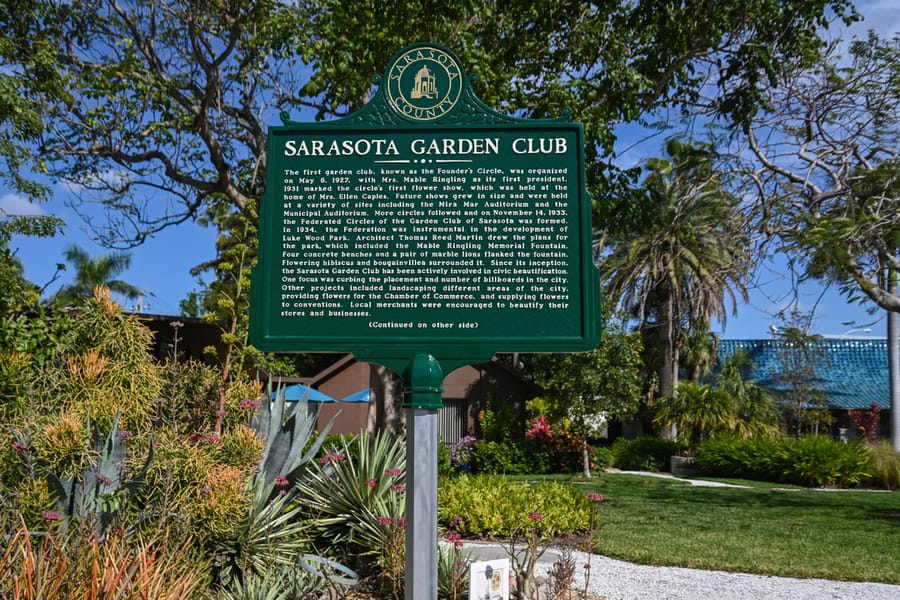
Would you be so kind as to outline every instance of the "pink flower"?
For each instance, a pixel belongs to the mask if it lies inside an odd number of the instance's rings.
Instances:
[[[393,521],[390,517],[380,516],[381,517],[377,517],[376,522],[380,525],[392,525]]]
[[[116,433],[116,438],[120,441],[126,440],[132,438],[133,434],[130,432],[126,430],[118,430]]]
[[[603,495],[598,493],[592,492],[590,492],[585,495],[588,500],[598,502],[603,500]]]
[[[22,452],[26,452],[28,450],[28,446],[18,441],[13,441],[12,444],[12,448],[14,451],[22,453]]]
[[[318,464],[327,464],[333,462],[340,462],[345,460],[345,454],[338,452],[334,452],[330,450],[326,450],[324,457],[318,460]]]
[[[399,521],[401,528],[401,529],[405,531],[406,529],[406,521],[405,517],[401,517]]]
[[[230,412],[223,410],[218,410],[215,412],[215,416],[223,418],[228,416]]]
[[[110,478],[102,474],[97,474],[96,479],[99,483],[107,487],[112,487],[113,482]]]
[[[588,571],[591,569],[591,565],[589,564],[585,564],[583,568]]]
[[[262,407],[262,402],[255,400],[250,399],[246,399],[239,402],[240,406],[244,408],[258,409]]]
[[[365,482],[368,487],[376,487],[378,483],[379,482],[375,479],[369,479]]]
[[[537,512],[530,512],[528,515],[529,518],[536,522],[538,522],[542,520],[543,519],[543,515],[541,513]]]
[[[390,469],[385,469],[384,473],[389,476],[395,476],[393,477],[402,476],[404,472],[400,469],[396,469],[388,468]]]
[[[405,490],[405,485],[401,484],[396,484],[391,487],[391,489],[395,492],[404,492]]]
[[[283,475],[277,475],[274,480],[274,485],[278,487],[284,487],[288,485],[289,485],[288,479]]]
[[[451,542],[455,542],[460,541],[462,536],[457,532],[451,532],[446,535],[446,537],[447,541]]]
[[[59,520],[61,516],[59,512],[46,512],[42,515],[44,519],[51,520]]]
[[[454,528],[459,528],[463,523],[463,519],[460,517],[456,517],[452,519],[451,519],[449,523],[449,527]]]

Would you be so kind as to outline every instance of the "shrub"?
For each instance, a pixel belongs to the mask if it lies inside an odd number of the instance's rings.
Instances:
[[[644,471],[666,471],[670,469],[670,460],[672,456],[688,448],[684,444],[671,440],[654,437],[642,437],[630,440],[623,438],[618,439],[611,447],[612,459],[612,464],[620,469]]]
[[[536,484],[512,482],[498,476],[476,475],[463,475],[443,483],[438,492],[438,521],[447,526],[452,522],[457,531],[466,535],[493,537],[507,537],[532,525],[529,513],[540,513],[543,517],[541,524],[543,530],[549,537],[588,530],[590,522],[590,504],[583,494],[568,485],[557,482],[543,482]]]
[[[361,435],[344,442],[340,451],[332,451],[316,463],[308,477],[296,482],[297,500],[303,507],[321,548],[340,549],[342,554],[338,558],[346,562],[358,559],[368,562],[361,567],[374,565],[383,558],[382,553],[394,532],[394,526],[403,522],[405,511],[405,440],[378,433],[375,437]]]
[[[200,598],[209,583],[205,561],[195,552],[191,540],[164,532],[147,538],[137,539],[122,529],[114,529],[104,538],[92,534],[94,530],[75,526],[61,532],[36,535],[22,526],[6,538],[0,537],[0,598],[76,598],[91,600],[114,597],[126,600],[161,600],[167,598]]]
[[[728,437],[716,438],[705,441],[698,448],[696,463],[705,472],[712,475],[753,479],[809,486],[832,487],[847,487],[859,484],[869,477],[869,458],[864,447],[857,443],[846,444],[818,436],[808,436],[803,438],[762,438],[739,439]]]
[[[601,471],[613,465],[614,457],[612,450],[609,447],[599,446],[591,446],[591,460],[593,468]]]
[[[581,470],[582,464],[582,453],[581,438],[573,433],[568,422],[554,426],[540,415],[530,423],[525,435],[526,439],[526,448],[533,455],[532,460],[535,466],[532,473],[568,473]]]
[[[870,466],[871,482],[875,485],[888,489],[900,489],[900,454],[892,448],[889,442],[882,441],[865,445],[869,456]]]
[[[470,458],[470,463],[473,472],[477,473],[497,475],[503,474],[510,475],[522,475],[536,472],[527,453],[524,448],[524,443],[509,440],[505,441],[495,441],[479,440],[474,444]]]
[[[449,447],[451,466],[457,470],[463,472],[467,472],[471,471],[471,458],[477,438],[473,436],[465,436],[456,443]]]

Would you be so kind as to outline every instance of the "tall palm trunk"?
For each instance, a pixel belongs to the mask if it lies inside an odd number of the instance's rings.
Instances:
[[[657,375],[659,380],[659,402],[665,402],[674,396],[676,384],[675,377],[676,369],[674,312],[674,298],[668,281],[662,281],[658,287],[659,301],[658,328],[659,326],[658,348],[659,355]],[[661,433],[665,438],[674,439],[675,431],[670,427],[666,427]]]

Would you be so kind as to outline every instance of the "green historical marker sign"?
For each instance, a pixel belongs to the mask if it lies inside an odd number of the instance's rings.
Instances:
[[[584,351],[596,346],[600,334],[599,278],[591,252],[591,206],[585,185],[582,125],[564,120],[527,120],[504,116],[486,107],[476,98],[457,58],[445,49],[428,43],[405,48],[392,59],[372,101],[349,118],[318,123],[285,122],[269,131],[266,189],[261,208],[259,262],[254,272],[251,303],[251,342],[268,351],[351,351],[362,360],[404,358],[423,352],[442,359],[485,360],[498,351]]]

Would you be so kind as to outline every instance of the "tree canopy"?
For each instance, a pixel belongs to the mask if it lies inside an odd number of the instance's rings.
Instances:
[[[818,30],[832,17],[855,19],[851,3],[845,0],[808,0],[786,3],[769,0],[611,3],[563,2],[556,0],[440,4],[324,1],[289,3],[267,0],[196,2],[185,0],[145,0],[124,4],[108,0],[81,0],[63,3],[41,0],[24,9],[11,5],[3,23],[8,51],[0,54],[5,68],[15,74],[18,89],[27,91],[39,120],[40,154],[50,176],[77,183],[84,199],[102,203],[109,219],[91,222],[99,241],[118,249],[137,244],[160,229],[202,216],[210,204],[218,201],[253,218],[266,169],[265,131],[280,113],[312,109],[318,119],[341,116],[359,106],[372,93],[371,75],[380,73],[392,54],[406,44],[425,39],[447,45],[478,75],[477,93],[492,107],[528,116],[560,115],[567,106],[586,124],[592,156],[610,158],[614,124],[640,120],[656,107],[701,103],[701,90],[720,90],[710,109],[736,122],[746,120],[760,104],[763,87],[797,56],[818,47]],[[609,159],[591,162],[592,184],[599,187],[617,179]],[[65,93],[43,87],[58,77]],[[33,65],[53,65],[53,76]]]
[[[745,138],[757,163],[747,169],[758,202],[758,228],[781,240],[787,252],[802,262],[809,276],[837,281],[850,297],[865,298],[884,309],[900,313],[900,296],[890,290],[885,270],[900,271],[900,82],[900,37],[885,41],[870,33],[869,38],[851,43],[848,57],[842,56],[837,45],[830,47],[821,61],[802,63],[782,74],[767,95],[775,111],[755,116]]]

